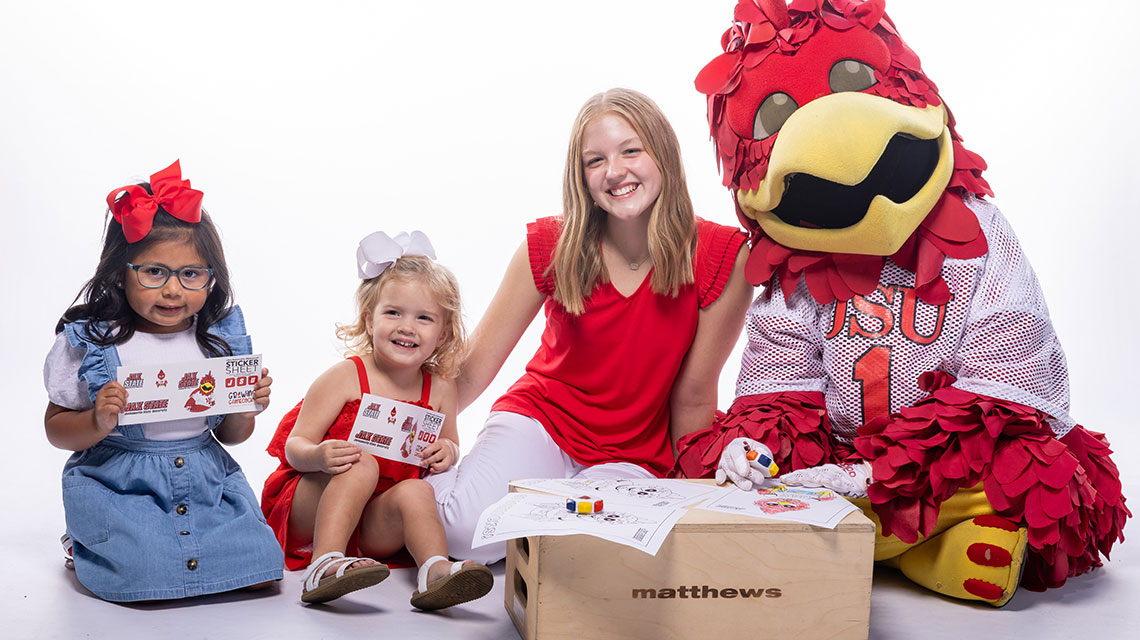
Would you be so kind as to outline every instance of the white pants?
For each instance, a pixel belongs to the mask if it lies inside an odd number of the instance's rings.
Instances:
[[[506,495],[510,480],[536,478],[618,479],[655,479],[650,472],[632,463],[618,462],[587,467],[576,462],[561,450],[538,421],[530,417],[508,412],[491,412],[472,449],[461,461],[459,465],[441,474],[430,474],[427,479],[435,489],[436,498],[446,532],[449,556],[488,564],[504,559],[506,551],[506,543],[496,543],[472,549],[471,545],[477,519],[486,508]]]

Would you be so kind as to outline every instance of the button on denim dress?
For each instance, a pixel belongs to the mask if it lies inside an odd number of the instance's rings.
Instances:
[[[120,425],[115,428],[123,437],[108,437],[90,448],[73,454],[65,465],[62,481],[67,533],[72,537],[75,571],[80,582],[97,596],[111,602],[181,598],[225,591],[282,578],[283,553],[262,514],[255,495],[239,466],[212,435],[225,416],[210,416],[210,431],[187,440],[161,441],[144,439],[142,425]],[[86,337],[85,322],[66,324],[64,330],[71,346],[87,350],[78,375],[87,382],[92,401],[100,388],[114,378],[120,361],[116,347],[93,345]],[[236,356],[252,353],[241,310],[235,306],[229,315],[208,330],[226,340]]]

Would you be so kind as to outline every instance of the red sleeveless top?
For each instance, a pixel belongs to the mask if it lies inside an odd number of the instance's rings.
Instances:
[[[280,463],[277,469],[267,477],[262,493],[261,504],[262,511],[285,553],[285,564],[288,569],[297,570],[308,566],[313,548],[307,541],[299,547],[290,546],[288,523],[295,489],[303,474],[292,467],[286,459],[284,447],[289,435],[294,428],[303,400],[283,417],[267,448],[269,454],[279,459]],[[412,465],[376,457],[379,467],[379,474],[373,496],[378,495],[402,480],[420,477],[421,469]],[[359,409],[360,399],[346,402],[321,441],[332,439],[347,440]],[[428,402],[432,377],[424,371],[420,400],[406,402],[430,409]],[[369,392],[367,373],[362,360],[356,356],[350,356],[357,368],[361,395]],[[414,566],[414,561],[405,553],[383,560],[393,567]],[[360,555],[357,545],[358,528],[349,540],[345,553],[355,556]]]
[[[698,236],[693,266],[695,283],[683,287],[675,298],[653,292],[648,274],[639,288],[627,298],[610,283],[599,283],[585,300],[585,312],[575,318],[552,298],[554,276],[545,274],[561,231],[561,218],[551,216],[529,224],[527,238],[532,275],[539,291],[547,296],[545,307],[546,325],[540,345],[522,377],[493,405],[492,410],[518,413],[538,420],[558,445],[576,461],[587,466],[622,461],[636,464],[661,477],[673,466],[669,427],[671,390],[696,333],[699,311],[717,299],[727,282],[745,236],[738,229],[698,219]]]
[[[412,465],[377,457],[380,468],[376,494],[404,479],[420,477],[420,469]],[[267,448],[268,453],[281,461],[282,466],[292,470],[285,456],[284,446],[294,426],[303,402],[303,400],[283,417]],[[321,441],[333,439],[347,440],[359,409],[360,399],[355,399],[346,403]],[[432,410],[428,403],[431,387],[431,375],[423,371],[423,381],[420,400],[404,402]],[[360,357],[350,356],[357,369],[361,396],[370,392],[366,369]]]

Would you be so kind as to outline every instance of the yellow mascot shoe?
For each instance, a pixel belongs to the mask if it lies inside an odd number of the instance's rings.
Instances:
[[[900,556],[896,564],[908,578],[918,584],[941,594],[961,599],[982,601],[997,607],[1004,606],[1013,596],[1020,580],[1028,547],[1026,528],[997,515],[982,515],[967,520],[920,544]]]

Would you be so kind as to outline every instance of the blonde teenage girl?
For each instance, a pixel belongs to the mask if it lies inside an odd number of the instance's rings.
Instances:
[[[452,548],[467,552],[481,510],[504,495],[511,479],[532,477],[651,478],[663,476],[674,464],[672,440],[709,425],[715,413],[719,372],[738,337],[753,290],[743,277],[744,237],[737,229],[697,219],[689,200],[676,135],[658,107],[645,95],[625,89],[614,89],[592,97],[581,109],[571,135],[563,183],[563,216],[540,219],[528,225],[526,239],[513,256],[501,285],[472,338],[472,351],[458,377],[459,407],[465,407],[486,388],[540,308],[545,308],[546,324],[540,347],[521,378],[493,406],[483,431],[457,471],[431,477]],[[500,544],[481,547],[469,555],[486,562],[502,558],[506,549]]]

